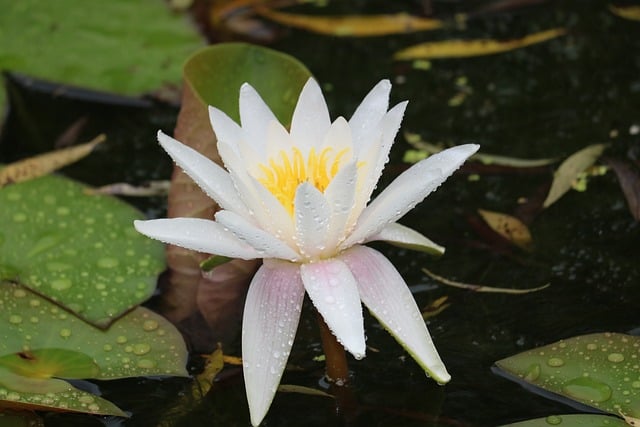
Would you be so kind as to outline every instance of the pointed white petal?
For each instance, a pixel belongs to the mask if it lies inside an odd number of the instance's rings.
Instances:
[[[225,210],[217,211],[215,216],[216,221],[233,233],[237,238],[243,241],[260,253],[262,258],[275,258],[293,261],[299,261],[300,255],[285,243],[266,231],[251,223],[241,216],[233,212]]]
[[[253,87],[246,83],[241,86],[240,92],[239,105],[241,123],[244,134],[244,139],[249,144],[263,156],[265,152],[267,130],[268,124],[272,121],[277,121],[276,117]]]
[[[331,210],[323,194],[310,183],[304,182],[298,186],[295,197],[294,204],[294,215],[296,226],[296,240],[300,253],[304,256],[312,259],[316,257],[326,249],[326,243],[327,233],[330,223]]]
[[[356,186],[358,170],[355,161],[353,161],[341,168],[324,192],[324,195],[331,211],[331,221],[328,233],[326,239],[326,244],[328,248],[335,247],[346,237],[347,233],[354,224],[348,223],[354,203],[356,191]]]
[[[424,252],[434,255],[443,255],[445,248],[435,243],[420,233],[410,228],[397,223],[391,223],[386,226],[378,233],[367,238],[364,243],[381,240],[403,248]]]
[[[208,109],[210,121],[218,142],[223,141],[226,143],[233,145],[242,139],[242,131],[239,125],[229,117],[222,111],[210,105]]]
[[[198,186],[204,190],[206,194],[218,203],[224,209],[228,209],[238,212],[242,212],[247,209],[238,196],[230,176],[228,172],[211,160],[198,152],[161,132],[158,132],[158,140],[161,145],[177,164],[181,168],[191,177]]]
[[[355,246],[340,256],[348,266],[356,279],[362,302],[379,321],[413,357],[423,369],[439,383],[446,383],[451,379],[436,350],[421,314],[412,295],[403,279],[387,258],[373,249],[363,246]]]
[[[365,357],[365,342],[362,309],[355,279],[346,264],[337,258],[320,261],[301,265],[301,274],[305,289],[317,310],[322,316],[328,326],[337,339],[357,360]]]
[[[272,261],[261,266],[251,282],[245,304],[242,328],[242,345],[243,371],[252,426],[258,426],[268,411],[287,362],[298,324],[304,295],[304,291],[298,265]]]
[[[137,231],[147,236],[165,243],[174,245],[201,252],[225,256],[233,258],[251,259],[262,258],[261,254],[226,230],[219,224],[210,220],[195,218],[172,218],[168,219],[158,219],[145,221],[137,220],[133,222]]]
[[[396,178],[371,204],[364,209],[353,232],[343,244],[343,249],[362,242],[370,236],[378,233],[387,225],[396,221],[414,207],[441,184],[470,156],[478,150],[479,146],[474,144],[467,144],[448,149],[434,155],[416,164]]]
[[[334,154],[348,148],[348,153],[341,157],[341,161],[343,164],[351,160],[354,156],[351,129],[348,123],[344,117],[338,117],[330,126],[323,138],[323,141],[320,148],[331,147]]]
[[[279,157],[281,150],[288,155],[291,153],[293,144],[291,136],[282,124],[276,121],[273,121],[269,123],[267,130],[267,137],[266,154],[267,158],[263,159],[262,163],[268,166],[268,162],[271,158],[277,163],[281,161]]]
[[[314,79],[310,78],[305,85],[302,90],[293,114],[291,126],[291,136],[298,146],[303,149],[303,154],[306,154],[310,148],[319,146],[323,139],[331,124],[328,109],[324,97],[318,84]]]
[[[387,111],[391,87],[391,83],[386,79],[380,81],[365,97],[354,113],[349,122],[351,128],[353,133],[354,143],[358,154],[363,151],[366,151],[376,138],[371,136],[376,133],[381,119]]]

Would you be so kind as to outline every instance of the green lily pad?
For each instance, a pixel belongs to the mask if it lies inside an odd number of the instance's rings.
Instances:
[[[628,419],[640,419],[640,371],[638,367],[640,356],[640,337],[614,333],[601,333],[575,337],[531,350],[501,360],[495,363],[499,368],[521,380],[556,394],[612,414],[622,416]]]
[[[569,415],[554,415],[543,418],[535,419],[505,425],[502,427],[550,427],[554,426],[565,427],[628,427],[628,424],[622,419],[606,415],[592,414],[573,414]]]
[[[155,90],[167,85],[177,86],[180,82],[182,65],[185,58],[204,43],[185,17],[171,12],[162,1],[96,0],[57,0],[53,2],[34,0],[0,0],[0,69],[15,71],[48,80],[127,95],[137,95]],[[0,91],[0,111],[4,102],[4,91]]]
[[[89,322],[104,328],[118,317],[147,299],[155,289],[157,275],[165,268],[163,245],[137,233],[132,225],[133,220],[143,218],[142,214],[122,201],[108,196],[85,194],[85,186],[60,176],[47,176],[0,189],[0,279],[18,282],[63,306]]]
[[[185,367],[188,354],[182,337],[172,324],[162,317],[143,307],[136,308],[114,322],[108,330],[99,329],[64,310],[55,304],[17,284],[0,282],[0,375],[0,407],[71,411],[126,416],[123,412],[111,403],[89,393],[77,389],[59,378],[74,379],[82,378],[107,380],[139,376],[188,376]]]

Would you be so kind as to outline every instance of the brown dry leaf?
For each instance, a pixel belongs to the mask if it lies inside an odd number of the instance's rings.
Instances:
[[[444,22],[439,20],[418,17],[403,13],[383,15],[371,15],[367,16],[353,15],[329,17],[323,16],[311,16],[281,12],[265,7],[256,7],[255,11],[264,17],[277,23],[321,34],[343,37],[366,37],[408,33],[422,31],[434,30],[443,27]]]
[[[559,199],[572,188],[572,184],[581,172],[590,167],[598,160],[606,147],[606,144],[594,144],[582,149],[568,157],[559,167],[555,173],[553,181],[547,197],[543,203],[544,208],[548,207]]]
[[[447,302],[448,298],[447,296],[442,296],[434,301],[428,306],[421,310],[423,319],[427,319],[432,318],[436,316],[442,312],[451,305]]]
[[[478,212],[484,220],[491,228],[493,230],[517,246],[523,249],[529,249],[532,239],[530,232],[527,226],[518,219],[509,215],[497,212],[480,209],[478,209]]]
[[[278,391],[281,392],[296,393],[308,395],[313,396],[334,398],[336,397],[321,390],[304,386],[297,385],[283,384],[278,385]]]
[[[606,158],[605,163],[612,168],[616,175],[625,197],[631,214],[636,221],[640,221],[640,173],[628,163],[622,160],[611,158]]]
[[[73,163],[87,156],[99,144],[106,140],[106,136],[101,134],[89,142],[74,146],[45,153],[12,163],[0,170],[0,188],[13,183],[22,182],[48,174],[63,167]]]
[[[500,53],[521,48],[546,41],[566,34],[566,29],[561,28],[552,29],[528,35],[522,38],[503,41],[490,39],[462,40],[448,40],[436,42],[429,42],[415,45],[399,51],[394,54],[393,59],[398,60],[433,59],[440,58],[455,58],[488,55]]]
[[[447,279],[432,272],[425,268],[421,270],[430,277],[443,284],[476,292],[496,293],[515,294],[524,294],[542,290],[550,286],[550,284],[546,284],[538,287],[525,289],[514,289],[495,287],[473,284],[463,283]]]
[[[640,6],[621,6],[609,5],[609,10],[614,14],[622,18],[631,20],[640,21]]]

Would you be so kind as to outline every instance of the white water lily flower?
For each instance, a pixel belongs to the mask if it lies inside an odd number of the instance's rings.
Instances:
[[[158,134],[159,142],[179,166],[221,207],[214,219],[176,218],[134,222],[138,231],[154,239],[202,252],[243,259],[263,258],[264,262],[251,282],[244,310],[242,341],[243,368],[252,425],[258,425],[268,411],[286,364],[297,328],[305,291],[339,342],[357,359],[365,357],[365,338],[361,302],[413,357],[427,373],[440,383],[448,382],[450,377],[434,346],[420,312],[404,280],[384,255],[362,244],[372,241],[382,240],[419,250],[442,252],[442,248],[419,233],[395,222],[435,189],[478,149],[477,145],[462,145],[435,154],[409,168],[368,204],[386,161],[406,106],[405,101],[387,111],[391,84],[384,79],[370,91],[349,121],[341,117],[331,123],[325,100],[317,83],[311,78],[303,88],[293,115],[290,132],[285,129],[253,88],[246,83],[240,90],[240,126],[220,110],[210,107],[210,119],[218,141],[217,146],[226,170],[192,149],[162,133]]]

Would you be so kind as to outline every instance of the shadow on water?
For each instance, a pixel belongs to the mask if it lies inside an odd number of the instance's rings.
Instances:
[[[518,208],[518,199],[531,197],[550,184],[552,168],[529,174],[479,172],[477,179],[469,179],[469,170],[455,176],[402,221],[448,247],[442,259],[382,246],[411,287],[416,285],[418,305],[422,307],[445,295],[450,306],[429,321],[430,332],[454,380],[444,388],[431,382],[383,329],[370,318],[366,318],[368,345],[373,348],[365,360],[351,363],[356,405],[340,415],[331,399],[279,393],[263,426],[488,426],[574,410],[566,406],[531,393],[491,372],[493,362],[509,355],[574,335],[604,331],[628,332],[640,327],[637,312],[640,278],[640,226],[632,219],[613,172],[589,181],[587,192],[572,192],[533,219],[530,226],[534,242],[532,251],[501,251],[477,234],[470,220],[478,208],[510,213]],[[612,153],[638,159],[640,136],[629,130],[640,123],[640,23],[621,19],[609,13],[606,2],[565,1],[488,15],[469,22],[466,29],[369,39],[347,39],[317,36],[293,29],[272,46],[296,56],[310,68],[326,90],[332,112],[349,116],[363,95],[382,77],[393,80],[392,102],[411,100],[402,129],[420,134],[426,141],[453,144],[479,142],[485,152],[528,158],[565,157],[587,145],[609,141]],[[169,177],[171,165],[154,142],[157,127],[170,132],[177,109],[160,105],[106,105],[88,100],[57,98],[11,83],[14,107],[4,133],[0,154],[5,161],[42,149],[40,144],[49,144],[80,117],[87,117],[80,140],[105,131],[110,141],[88,159],[63,171],[69,175],[95,185],[121,181],[137,182]],[[558,26],[567,27],[568,35],[543,44],[503,54],[476,58],[435,60],[428,71],[390,60],[395,50],[426,40],[471,37],[507,38]],[[188,386],[184,381],[142,379],[99,383],[105,396],[133,414],[131,420],[107,420],[106,425],[141,426],[155,425],[165,416],[163,410]],[[217,383],[205,402],[175,425],[249,425],[241,372],[232,369]],[[323,364],[311,360],[322,352],[312,312],[306,309],[289,362],[305,369],[286,373],[283,382],[317,387]],[[442,286],[420,272],[423,267],[454,280],[505,287],[523,288],[552,283],[545,291],[522,295],[482,294]],[[102,425],[94,417],[54,414],[46,416],[46,425]],[[402,169],[401,158],[408,145],[399,134],[383,182],[387,182]],[[163,216],[162,198],[134,202],[151,216]],[[462,3],[435,1],[436,11],[446,15],[461,11]],[[458,93],[463,80],[469,92],[460,106],[449,106],[448,101]],[[331,8],[320,10],[301,5],[299,11],[331,13]],[[357,11],[365,5],[355,1],[347,3]],[[239,355],[237,343],[225,349]],[[375,7],[385,8],[385,2],[374,2]]]

